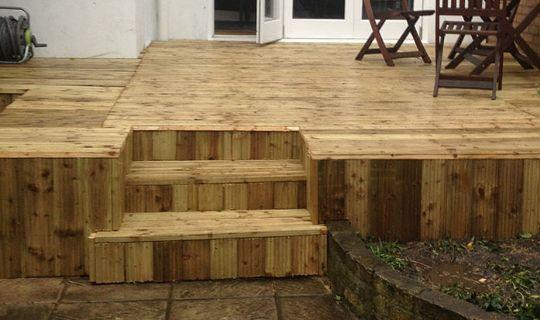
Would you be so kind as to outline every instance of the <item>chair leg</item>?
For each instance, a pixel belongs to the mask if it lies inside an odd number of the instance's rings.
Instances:
[[[432,62],[427,52],[415,27],[415,25],[418,20],[419,19],[407,19],[410,28],[410,32],[415,42],[416,46],[420,53],[423,60],[425,64],[431,64]]]
[[[365,55],[368,51],[375,38],[375,36],[373,32],[371,34],[362,48],[354,60],[361,61]],[[377,28],[380,29],[384,24],[386,20],[383,19],[377,24]]]
[[[369,23],[371,26],[371,30],[373,31],[372,35],[376,40],[379,47],[379,51],[382,55],[387,66],[392,67],[394,66],[394,62],[382,37],[380,29],[383,25],[387,19],[381,19],[378,24],[373,16],[369,19]],[[368,50],[367,42],[363,49]]]
[[[401,47],[406,39],[410,33],[411,27],[409,24],[406,29],[396,43],[392,49],[395,52],[397,52]],[[419,18],[417,17],[414,21],[415,24],[417,22]]]
[[[466,60],[466,55],[468,54],[472,54],[481,44],[484,41],[485,37],[481,37],[479,36],[475,38],[474,39],[472,43],[471,43],[464,49],[453,59],[447,64],[445,68],[448,69],[455,69],[460,64],[464,61]]]
[[[452,49],[448,56],[448,59],[453,60],[456,56],[458,52],[459,48],[460,49],[464,39],[465,39],[465,35],[459,35],[458,39]],[[473,20],[472,19],[471,17],[463,17],[463,18],[465,22],[469,22]]]
[[[461,47],[462,44],[465,37],[465,35],[459,35],[459,36],[456,42],[448,56],[448,59],[453,60]]]
[[[433,95],[434,97],[438,97],[439,87],[439,82],[441,73],[442,65],[442,61],[444,45],[444,42],[445,34],[441,35],[439,40],[436,46],[436,73],[435,86]]]
[[[498,85],[498,89],[501,90],[503,89],[503,83],[504,65],[504,49],[503,51],[501,46],[500,54],[499,71]]]
[[[382,54],[385,61],[387,65],[392,67],[395,66],[395,65],[386,45],[380,33],[380,30],[374,23],[372,24],[373,34],[377,43],[379,47],[380,53]]]
[[[495,57],[495,62],[493,79],[492,90],[492,100],[496,100],[496,95],[498,87],[499,81],[500,72],[501,52],[501,38],[500,34],[497,38]]]

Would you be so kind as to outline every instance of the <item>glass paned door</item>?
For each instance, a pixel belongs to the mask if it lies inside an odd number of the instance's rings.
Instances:
[[[285,0],[285,38],[330,39],[355,39],[366,40],[371,33],[371,28],[367,19],[364,8],[364,0]],[[382,34],[385,39],[390,42],[397,40],[406,28],[406,22],[403,20],[391,20],[386,22],[382,30]],[[402,6],[402,0],[371,0],[375,11],[394,10],[400,10]],[[419,0],[409,0],[409,9],[421,10],[425,1]],[[421,26],[422,22],[421,20],[417,26]]]
[[[283,15],[283,0],[257,0],[258,23],[257,38],[257,43],[264,44],[279,40],[283,38],[283,29],[284,24]]]
[[[293,0],[293,19],[336,19],[341,20],[345,19],[345,0],[330,1],[312,0]]]
[[[285,37],[292,38],[317,38],[321,39],[336,38],[351,38],[353,35],[354,13],[354,2],[358,0],[285,0]]]
[[[397,19],[393,20],[388,20],[381,30],[381,34],[386,41],[391,42],[398,40],[407,27],[406,21],[401,19]],[[371,28],[364,9],[363,0],[358,0],[362,2],[361,9],[362,13],[359,20],[356,21],[355,26],[355,36],[362,39],[366,39],[371,33]],[[372,0],[372,5],[374,12],[380,12],[390,10],[403,10],[403,0]],[[409,10],[422,10],[422,1],[418,0],[409,0]],[[422,25],[422,21],[418,21],[417,28]]]
[[[376,12],[381,12],[391,10],[404,10],[403,5],[403,1],[401,0],[375,0],[373,1],[372,2],[372,7],[375,13]],[[362,18],[367,20],[367,16],[365,11],[365,7],[363,4],[362,9]],[[414,8],[414,0],[408,0],[409,9],[410,8]]]

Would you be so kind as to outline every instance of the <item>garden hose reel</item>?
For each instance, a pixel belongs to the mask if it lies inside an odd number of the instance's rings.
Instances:
[[[0,64],[18,64],[23,63],[31,59],[34,54],[34,48],[41,47],[45,47],[48,45],[39,43],[34,35],[32,34],[30,22],[30,15],[26,9],[18,7],[12,7],[0,6],[0,10],[5,10],[21,12],[21,14],[18,19],[12,16],[0,16]]]

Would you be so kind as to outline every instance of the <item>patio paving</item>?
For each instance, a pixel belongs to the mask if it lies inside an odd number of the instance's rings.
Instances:
[[[356,319],[334,299],[326,278],[307,277],[290,279],[270,279],[202,281],[156,284],[91,285],[86,278],[65,278],[15,279],[0,280],[0,319],[124,319],[185,319],[189,320],[206,319],[318,319],[322,320],[345,319]]]

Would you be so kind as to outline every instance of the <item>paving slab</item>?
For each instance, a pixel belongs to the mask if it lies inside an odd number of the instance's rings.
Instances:
[[[345,308],[338,304],[334,300],[332,296],[328,295],[326,296],[300,297],[282,297],[278,298],[278,302],[281,313],[280,320],[316,319],[319,320],[351,320],[355,319]]]
[[[25,279],[0,279],[0,304],[18,304],[41,303],[52,303],[56,302],[64,285],[62,278],[27,278]]]
[[[266,296],[273,296],[274,293],[271,280],[260,280],[256,279],[254,280],[233,280],[211,281],[179,282],[181,283],[174,284],[173,293],[173,299],[192,299],[225,298],[257,297]]]
[[[0,320],[43,320],[47,319],[52,310],[53,310],[54,304],[44,303],[37,303],[35,304],[0,304]]]
[[[170,317],[171,320],[187,319],[192,320],[206,320],[210,319],[215,320],[278,320],[277,309],[274,298],[266,297],[264,298],[223,299],[197,300],[189,300],[173,301]]]
[[[274,287],[277,295],[282,296],[311,295],[317,295],[332,294],[329,285],[325,282],[323,278],[315,277],[300,277],[302,278],[282,279],[274,279]]]
[[[63,300],[65,302],[109,302],[130,301],[168,299],[170,288],[170,284],[126,284],[104,285],[95,285],[86,280],[69,280]]]
[[[165,301],[141,301],[139,302],[122,302],[100,303],[70,303],[60,304],[52,317],[53,320],[63,320],[67,319],[74,320],[133,320],[154,320],[165,319],[167,304]]]

